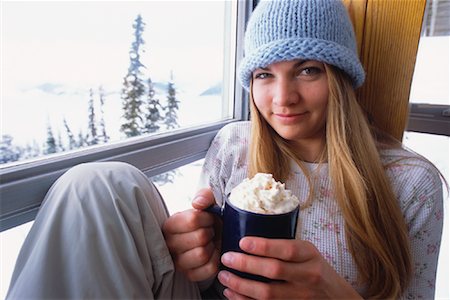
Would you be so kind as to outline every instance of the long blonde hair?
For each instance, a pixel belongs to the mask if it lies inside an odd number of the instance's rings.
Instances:
[[[398,298],[408,285],[412,274],[412,262],[407,227],[401,211],[379,155],[379,144],[372,133],[365,116],[358,102],[350,80],[345,73],[334,67],[325,64],[328,79],[329,95],[326,129],[326,148],[321,160],[328,162],[330,176],[336,199],[344,217],[346,237],[349,249],[356,263],[359,273],[359,281],[367,286],[366,298]],[[285,181],[289,175],[289,162],[292,158],[306,174],[311,188],[310,199],[314,194],[312,182],[307,170],[289,142],[278,135],[263,118],[256,107],[251,92],[251,130],[249,176],[262,172],[272,173],[276,179]]]

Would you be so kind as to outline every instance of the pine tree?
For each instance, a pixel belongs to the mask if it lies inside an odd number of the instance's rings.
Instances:
[[[141,68],[145,68],[145,67],[140,60],[141,51],[144,52],[143,48],[144,42],[142,36],[145,24],[142,20],[142,16],[138,15],[133,24],[134,34],[134,39],[129,53],[130,63],[128,71],[123,80],[122,98],[124,114],[123,113],[124,122],[121,126],[121,131],[128,137],[136,136],[141,134],[141,129],[142,121],[141,112],[142,98],[145,93],[145,82],[142,78],[142,73]]]
[[[88,111],[89,109],[88,120],[88,132],[87,141],[88,145],[94,145],[98,144],[97,129],[96,127],[95,114],[94,106],[93,91],[94,90],[90,89],[89,94]]]
[[[153,84],[150,77],[147,82],[148,86],[147,101],[145,119],[144,121],[145,133],[151,133],[159,131],[160,127],[159,123],[161,123],[163,119],[160,110],[164,109],[160,103],[158,99],[155,98],[155,92]]]
[[[81,129],[78,135],[78,144],[77,148],[81,148],[87,145],[86,137],[84,135],[82,131]]]
[[[171,72],[171,75],[170,80],[168,84],[168,88],[167,93],[168,91],[167,100],[167,104],[164,123],[165,123],[166,127],[166,129],[171,129],[178,128],[179,126],[177,119],[178,119],[177,114],[177,110],[179,109],[178,105],[179,101],[176,98],[176,92],[173,80],[173,72]]]
[[[58,131],[57,147],[57,152],[64,152],[66,150],[64,146],[63,147],[62,139],[60,131]]]
[[[100,109],[100,115],[101,113],[100,120],[100,134],[99,141],[106,143],[110,140],[109,136],[107,135],[104,117],[104,111],[105,97],[103,88],[100,85],[99,89]]]
[[[0,142],[0,164],[4,164],[4,163],[17,161],[20,157],[21,153],[20,149],[12,144],[13,138],[12,136],[8,135],[2,135]]]
[[[37,140],[33,140],[32,144],[28,143],[25,148],[21,157],[21,159],[27,159],[36,157],[40,156],[41,152],[39,145],[36,141]]]
[[[46,146],[44,152],[44,154],[49,154],[56,153],[57,151],[56,141],[54,137],[52,129],[50,124],[48,124],[47,127],[47,135]]]
[[[64,117],[63,122],[66,132],[69,143],[68,147],[70,151],[71,150],[78,148],[78,146],[73,134],[65,118]]]

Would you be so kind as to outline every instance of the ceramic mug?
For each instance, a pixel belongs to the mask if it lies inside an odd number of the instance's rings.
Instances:
[[[245,253],[239,246],[239,241],[245,236],[253,236],[278,239],[295,239],[296,230],[299,211],[299,206],[287,213],[279,214],[263,214],[246,211],[232,205],[227,198],[222,208],[217,205],[211,206],[205,210],[221,217],[223,222],[222,239],[222,247],[221,254],[231,251]],[[241,277],[266,282],[271,281],[270,279],[257,275],[250,274],[231,269],[221,266],[223,270],[226,269]]]

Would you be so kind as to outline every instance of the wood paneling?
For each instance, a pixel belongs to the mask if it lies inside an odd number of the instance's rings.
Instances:
[[[417,52],[426,0],[343,0],[348,9],[354,25],[361,61],[366,72],[366,82],[358,91],[358,96],[364,109],[366,110],[377,127],[389,133],[395,137],[401,140],[408,118],[408,106],[410,90]]]

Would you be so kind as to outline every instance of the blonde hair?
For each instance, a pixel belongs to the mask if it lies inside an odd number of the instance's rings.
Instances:
[[[346,74],[337,68],[324,64],[328,78],[329,94],[326,128],[326,148],[320,161],[328,161],[330,176],[336,199],[344,217],[346,237],[349,248],[359,272],[359,281],[367,286],[366,298],[398,298],[408,285],[412,274],[412,261],[407,228],[400,208],[380,158],[379,148],[383,144],[377,143],[357,99],[350,80]],[[311,190],[308,202],[313,200],[314,189],[310,175],[288,141],[279,136],[266,122],[255,106],[252,94],[250,92],[251,118],[252,123],[251,130],[249,176],[262,172],[272,173],[276,179],[285,181],[289,175],[289,162],[292,158],[300,167],[307,177]]]

